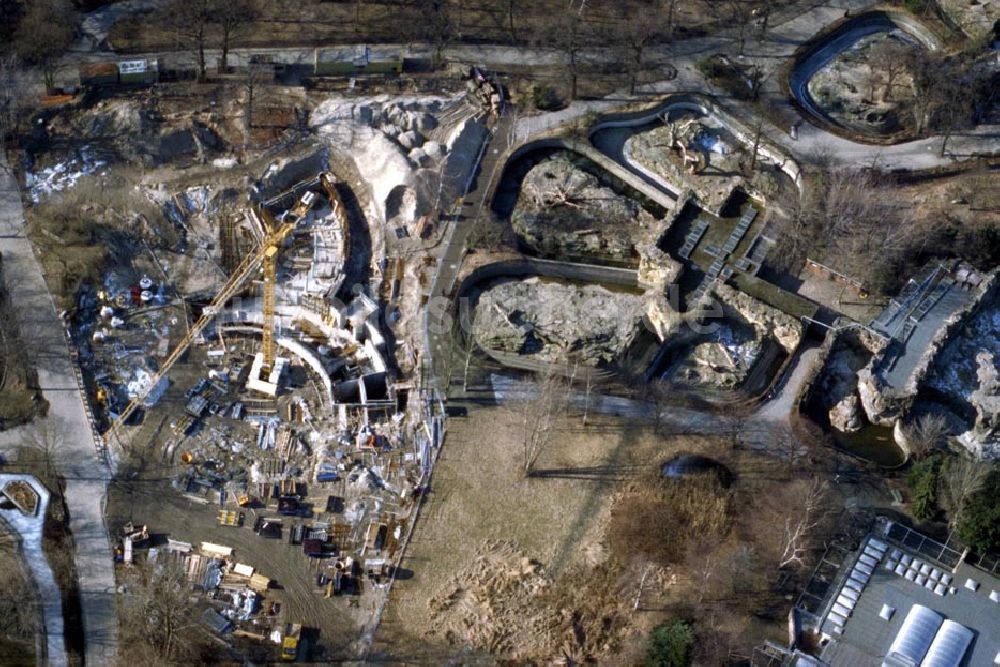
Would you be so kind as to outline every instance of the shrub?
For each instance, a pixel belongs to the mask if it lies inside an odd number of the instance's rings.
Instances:
[[[532,101],[535,108],[544,111],[551,111],[561,108],[562,102],[555,90],[552,86],[546,85],[535,85],[532,89]]]
[[[713,79],[720,77],[723,73],[724,69],[722,64],[716,56],[705,56],[697,61],[696,67],[706,78]]]
[[[652,667],[683,667],[691,664],[691,650],[694,638],[692,629],[686,622],[678,620],[657,627],[652,631],[647,651],[646,664]]]
[[[918,15],[923,15],[927,13],[931,4],[929,0],[902,0],[902,5],[909,11]]]
[[[921,521],[926,521],[934,518],[938,512],[937,503],[937,491],[941,465],[941,456],[931,456],[912,465],[906,479],[912,495],[912,504],[911,509],[914,517]]]

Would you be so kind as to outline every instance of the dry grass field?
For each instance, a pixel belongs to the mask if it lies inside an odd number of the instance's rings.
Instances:
[[[534,477],[522,475],[517,416],[506,408],[476,408],[449,423],[449,435],[436,468],[429,493],[375,642],[376,660],[443,661],[459,658],[473,664],[510,660],[519,663],[567,658],[577,660],[640,659],[648,630],[669,618],[693,619],[702,646],[716,644],[719,651],[745,651],[763,636],[780,637],[787,609],[778,589],[791,579],[776,568],[777,528],[804,487],[800,472],[756,454],[733,450],[725,437],[690,434],[657,435],[650,429],[605,416],[583,427],[578,417],[567,418],[538,460]],[[729,489],[713,482],[662,480],[659,465],[679,453],[701,454],[722,462],[737,474]],[[716,522],[691,520],[705,504],[715,507]],[[738,576],[744,567],[760,571],[759,577]]]

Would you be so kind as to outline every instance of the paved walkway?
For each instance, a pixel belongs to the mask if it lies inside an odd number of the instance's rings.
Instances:
[[[50,497],[49,491],[33,476],[22,474],[0,474],[0,487],[14,480],[27,481],[38,495],[38,503],[35,516],[27,516],[17,509],[0,509],[0,520],[7,524],[18,539],[20,551],[38,595],[42,619],[43,632],[46,642],[45,655],[36,656],[36,662],[54,667],[68,664],[64,638],[64,620],[61,594],[42,546],[44,520]]]
[[[73,369],[62,322],[58,316],[30,243],[24,235],[22,206],[16,182],[7,168],[5,155],[0,150],[0,249],[5,283],[10,292],[26,353],[36,366],[41,389],[49,404],[49,415],[44,421],[52,432],[60,434],[60,450],[54,463],[66,482],[65,496],[74,543],[86,646],[86,662],[93,665],[106,665],[114,663],[117,646],[117,624],[112,556],[103,516],[109,471],[98,459],[82,397]],[[24,436],[21,428],[0,432],[0,450],[17,446]]]

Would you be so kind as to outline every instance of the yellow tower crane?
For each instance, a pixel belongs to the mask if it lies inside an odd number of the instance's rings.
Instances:
[[[150,392],[169,373],[173,366],[227,302],[239,292],[259,269],[264,268],[264,354],[271,367],[274,362],[273,335],[274,313],[274,289],[276,276],[277,256],[284,241],[295,227],[295,221],[278,222],[263,206],[250,212],[259,214],[258,246],[255,251],[247,255],[236,268],[228,280],[209,305],[203,309],[202,314],[166,358],[148,384],[139,391],[113,421],[109,429],[104,435],[105,444],[109,445],[120,427],[143,403]]]
[[[294,223],[278,223],[266,209],[261,208],[263,221],[267,228],[267,234],[262,253],[263,292],[262,297],[263,322],[262,329],[262,347],[263,363],[259,377],[267,378],[274,366],[276,358],[274,338],[274,327],[276,300],[277,262],[279,253],[284,240],[294,227]]]

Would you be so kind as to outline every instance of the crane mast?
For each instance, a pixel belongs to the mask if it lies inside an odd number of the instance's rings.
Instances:
[[[265,250],[263,261],[263,315],[262,336],[263,372],[268,374],[273,367],[275,361],[274,326],[276,300],[277,258],[279,249],[275,244]]]
[[[277,222],[262,206],[259,210],[264,220],[261,232],[262,241],[255,251],[245,257],[209,305],[204,308],[201,315],[162,363],[147,385],[141,388],[112,422],[104,436],[105,442],[109,443],[120,427],[143,403],[149,394],[171,370],[173,366],[231,298],[239,292],[260,268],[264,268],[264,313],[265,319],[264,334],[265,356],[269,345],[271,365],[274,359],[273,343],[274,289],[278,253],[285,238],[296,227],[294,222]]]

